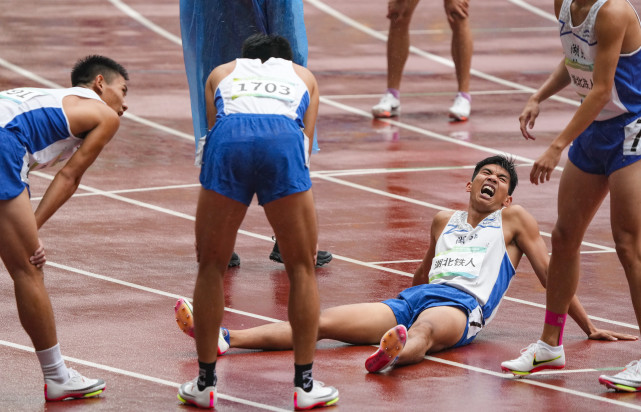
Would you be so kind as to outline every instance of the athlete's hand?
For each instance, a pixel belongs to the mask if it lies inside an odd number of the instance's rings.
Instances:
[[[449,23],[454,23],[458,19],[464,19],[468,18],[469,13],[468,12],[469,4],[469,0],[444,0],[444,7],[446,15],[448,19]]]
[[[41,268],[45,265],[46,261],[46,257],[44,248],[42,243],[40,239],[38,239],[39,243],[39,247],[38,248],[30,258],[30,263],[35,266],[39,268]]]
[[[536,185],[549,181],[552,173],[556,166],[558,165],[562,151],[552,146],[550,146],[536,161],[533,165],[530,175],[530,182]]]
[[[408,0],[388,0],[388,13],[386,17],[391,20],[394,21],[398,20],[401,15],[403,14],[407,7],[409,2]]]
[[[529,133],[528,129],[532,129],[534,127],[535,121],[539,114],[540,109],[538,102],[534,101],[530,99],[523,110],[519,117],[520,129],[523,136],[526,140],[535,140],[535,137]]]
[[[638,336],[627,334],[615,332],[601,329],[597,329],[587,337],[592,340],[605,340],[609,341],[626,340],[638,340]]]

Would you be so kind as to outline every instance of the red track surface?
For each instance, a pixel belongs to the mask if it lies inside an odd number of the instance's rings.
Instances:
[[[0,411],[110,410],[187,410],[176,401],[177,386],[193,377],[198,370],[194,342],[177,330],[172,311],[177,296],[192,297],[196,268],[193,246],[193,218],[198,190],[198,169],[194,167],[188,92],[179,39],[178,8],[176,0],[128,0],[126,4],[168,34],[164,37],[125,13],[112,1],[69,1],[3,0],[0,4],[0,90],[19,86],[68,85],[69,68],[78,57],[99,52],[122,62],[130,71],[129,113],[151,122],[151,126],[131,116],[124,119],[118,135],[84,177],[82,189],[40,230],[50,261],[44,272],[56,315],[59,339],[69,366],[107,381],[107,391],[98,399],[45,404],[42,393],[42,377],[28,337],[19,325],[10,276],[0,268],[0,366]],[[494,152],[519,155],[521,184],[514,199],[533,213],[547,234],[554,224],[558,171],[550,182],[536,187],[528,183],[529,162],[536,158],[577,107],[565,101],[547,102],[535,128],[537,141],[527,143],[519,135],[517,117],[527,98],[527,88],[540,85],[561,56],[555,22],[506,0],[472,1],[471,11],[475,42],[472,117],[467,123],[449,124],[446,113],[456,90],[453,70],[448,64],[450,35],[440,2],[421,2],[414,17],[412,43],[421,53],[410,55],[403,83],[403,115],[393,124],[371,121],[369,110],[385,87],[385,42],[373,36],[386,34],[386,2],[326,0],[322,3],[366,27],[367,33],[306,0],[305,9],[309,43],[309,68],[316,73],[323,98],[318,129],[322,151],[312,157],[313,182],[320,223],[320,247],[334,253],[334,261],[317,271],[323,307],[389,298],[410,284],[410,276],[426,249],[430,220],[439,208],[460,208],[466,204],[465,184],[476,161]],[[366,374],[363,361],[375,349],[321,341],[315,364],[315,377],[339,388],[342,397],[334,410],[592,410],[641,408],[641,394],[615,394],[597,383],[600,368],[620,368],[641,354],[641,342],[590,342],[572,321],[564,334],[568,364],[564,373],[514,380],[500,373],[500,364],[538,337],[543,319],[544,293],[525,260],[493,323],[468,347],[436,354],[420,364],[379,375]],[[247,327],[286,317],[288,283],[282,265],[269,261],[272,233],[260,207],[251,206],[236,245],[242,264],[227,275],[225,326]],[[231,351],[218,361],[220,410],[292,409],[292,352]],[[625,279],[615,255],[609,224],[609,207],[605,203],[587,234],[579,294],[589,314],[603,318],[596,326],[638,334]],[[37,203],[53,173],[32,175],[33,205]],[[528,0],[551,18],[552,1]],[[486,74],[514,84],[498,83]],[[576,101],[569,91],[562,95]]]

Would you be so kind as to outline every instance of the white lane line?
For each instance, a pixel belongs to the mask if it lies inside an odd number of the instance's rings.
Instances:
[[[172,387],[179,388],[181,384],[147,375],[89,361],[77,358],[67,356],[63,356],[64,360],[89,367],[106,371],[154,383]],[[224,399],[233,402],[266,410],[282,412],[290,410],[279,408],[269,405],[259,403],[232,396],[223,394],[219,392],[217,395],[220,399]],[[34,352],[33,348],[26,346],[2,340],[0,340],[0,345],[28,352]]]
[[[620,406],[631,409],[641,410],[641,405],[637,405],[608,398],[601,396],[575,390],[565,388],[531,379],[523,378],[517,378],[512,375],[463,364],[456,362],[430,356],[424,358],[432,361],[480,373],[524,384],[535,386],[573,395],[602,402]]]

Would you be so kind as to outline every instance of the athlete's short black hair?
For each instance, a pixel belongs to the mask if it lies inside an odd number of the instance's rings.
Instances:
[[[86,85],[92,82],[97,75],[101,74],[109,84],[119,73],[125,80],[129,80],[127,71],[124,67],[115,61],[107,57],[99,55],[90,55],[79,60],[74,66],[71,73],[71,82],[72,86]]]
[[[484,159],[477,163],[472,176],[472,181],[483,167],[489,164],[494,164],[500,166],[508,172],[510,179],[508,193],[511,196],[518,183],[518,176],[516,172],[513,158],[509,158],[503,155],[496,155]]]
[[[278,35],[270,35],[261,33],[257,33],[248,37],[244,42],[242,48],[242,58],[258,59],[257,58],[264,62],[272,57],[282,58],[288,60],[293,60],[293,53],[290,45],[287,39]]]

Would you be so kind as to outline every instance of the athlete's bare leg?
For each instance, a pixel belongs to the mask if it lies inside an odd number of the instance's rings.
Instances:
[[[290,288],[288,310],[288,318],[293,330],[293,344],[295,363],[301,365],[312,363],[314,358],[315,346],[317,338],[320,306],[315,273],[315,263],[317,239],[317,223],[312,191],[296,193],[265,204],[264,209],[269,222],[273,229],[279,245],[280,250],[290,283]]]
[[[617,254],[625,272],[628,282],[633,305],[638,323],[641,325],[641,218],[638,207],[641,201],[641,189],[638,185],[641,174],[641,162],[637,162],[612,173],[609,178],[612,231],[616,247]]]
[[[317,339],[331,339],[353,344],[378,344],[381,338],[385,332],[396,325],[396,319],[390,307],[380,302],[344,305],[329,308],[321,312]],[[285,350],[293,348],[292,331],[289,321],[262,325],[254,328],[239,330],[230,330],[230,347],[250,349],[277,350]]]
[[[20,322],[31,339],[36,351],[47,349],[57,345],[57,340],[54,316],[49,297],[45,287],[43,271],[30,263],[29,259],[39,246],[37,226],[26,188],[18,197],[10,200],[0,200],[0,256],[13,280],[17,306]]]
[[[552,233],[552,251],[549,265],[546,292],[546,307],[548,311],[561,314],[567,313],[570,302],[575,294],[578,285],[579,277],[580,246],[588,226],[608,192],[608,182],[605,176],[585,173],[568,161],[562,174],[559,186],[558,205],[558,218]],[[554,346],[558,345],[561,328],[545,323],[540,340]]]
[[[223,277],[234,247],[238,229],[247,211],[246,205],[210,190],[201,188],[196,215],[196,241],[199,257],[199,269],[193,296],[194,324],[194,331],[199,362],[210,363],[216,361],[218,336],[224,309]]]

